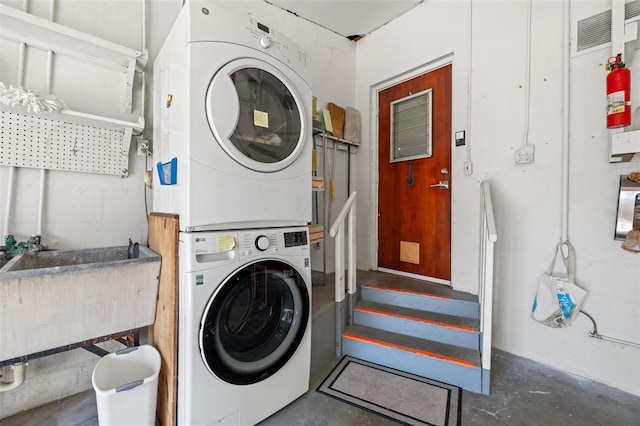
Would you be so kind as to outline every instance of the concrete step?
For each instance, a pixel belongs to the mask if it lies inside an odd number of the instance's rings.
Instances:
[[[471,294],[450,289],[441,285],[414,280],[402,282],[398,281],[390,281],[378,284],[369,284],[360,286],[360,296],[361,300],[389,305],[399,306],[412,309],[432,312],[478,320],[480,316],[480,310],[477,296]]]
[[[479,320],[466,318],[428,311],[413,309],[361,300],[357,305],[354,316],[355,324],[438,342],[458,346],[465,348],[479,350],[480,346]]]
[[[455,385],[474,392],[481,392],[482,371],[479,351],[434,341],[364,326],[355,324],[348,326],[343,334],[342,347],[344,354],[414,374]]]

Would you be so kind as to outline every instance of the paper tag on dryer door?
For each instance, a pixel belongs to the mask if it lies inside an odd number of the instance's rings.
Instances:
[[[260,111],[256,109],[255,111],[254,109],[254,126],[258,127],[269,128],[269,123],[268,112]]]

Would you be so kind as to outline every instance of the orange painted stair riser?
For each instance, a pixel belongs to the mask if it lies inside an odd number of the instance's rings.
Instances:
[[[355,309],[360,312],[402,319],[429,324],[436,325],[460,331],[475,333],[475,331],[472,327],[460,326],[431,320],[427,320],[414,317],[406,315],[398,314],[382,311],[366,308],[359,307]]]
[[[418,355],[425,356],[438,359],[455,364],[470,368],[477,368],[477,366],[471,362],[436,353],[425,351],[418,349],[405,346],[363,337],[345,333],[342,337],[353,340],[385,347],[398,349],[400,350],[414,353]]]

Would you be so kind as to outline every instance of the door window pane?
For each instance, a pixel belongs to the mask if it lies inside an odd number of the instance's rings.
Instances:
[[[391,103],[391,133],[390,137],[391,145],[391,162],[394,162],[420,158],[431,157],[432,153],[431,135],[432,97],[432,89],[400,99]]]

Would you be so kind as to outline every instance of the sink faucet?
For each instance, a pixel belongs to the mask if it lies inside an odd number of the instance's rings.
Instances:
[[[41,244],[41,236],[37,235],[30,238],[25,242],[17,243],[13,235],[7,235],[5,238],[5,245],[0,247],[0,255],[1,253],[5,259],[10,259],[16,255],[28,252],[34,252],[41,251],[47,248]]]

